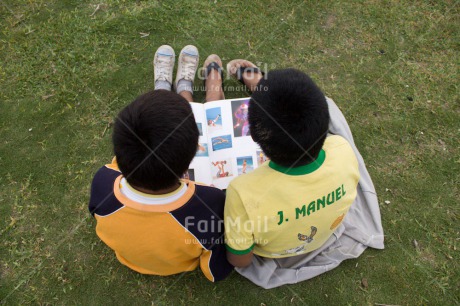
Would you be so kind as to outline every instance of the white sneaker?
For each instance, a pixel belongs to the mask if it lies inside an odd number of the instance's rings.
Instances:
[[[154,68],[154,82],[161,81],[168,81],[172,86],[173,71],[175,59],[175,53],[172,47],[168,45],[161,45],[157,50],[155,54],[153,62]]]
[[[175,83],[177,89],[178,82],[183,79],[189,81],[193,84],[195,76],[199,61],[199,55],[198,51],[196,47],[192,45],[186,45],[181,51],[179,56],[178,65]]]

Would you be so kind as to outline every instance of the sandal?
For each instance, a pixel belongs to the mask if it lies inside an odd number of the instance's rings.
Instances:
[[[264,76],[264,72],[262,71],[257,67],[239,67],[237,70],[236,74],[235,76],[238,81],[244,85],[244,82],[243,75],[245,72],[260,73]]]
[[[209,74],[213,69],[220,73],[222,82],[222,87],[224,82],[224,78],[222,66],[222,62],[220,58],[220,57],[215,54],[212,54],[208,56],[208,57],[205,61],[202,71],[203,85],[206,86],[206,81]]]
[[[246,60],[240,59],[230,61],[227,65],[227,71],[241,83],[245,85],[243,77],[244,72],[260,73],[263,75],[262,76],[266,74],[262,71],[255,65],[251,62]],[[242,64],[246,65],[244,66],[240,65]]]

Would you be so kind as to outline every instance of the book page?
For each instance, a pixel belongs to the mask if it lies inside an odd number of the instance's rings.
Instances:
[[[209,158],[209,153],[207,129],[206,127],[207,125],[204,110],[204,104],[191,102],[190,104],[192,108],[197,126],[200,133],[199,140],[198,149],[196,154],[190,165],[188,170],[184,177],[193,181],[210,185],[212,183],[212,179],[211,174],[209,170],[210,159]]]
[[[247,116],[249,98],[224,100],[209,102],[204,104],[204,108],[207,124],[208,146],[210,160],[209,165],[211,169],[212,184],[218,188],[225,189],[233,178],[250,172],[259,166],[262,162],[266,161],[266,157],[250,136],[249,127]]]

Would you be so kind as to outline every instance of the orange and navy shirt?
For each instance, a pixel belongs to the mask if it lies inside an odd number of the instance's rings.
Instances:
[[[182,194],[173,201],[166,203],[147,204],[135,201],[122,192],[123,188],[121,182],[127,183],[118,169],[116,162],[101,168],[96,174],[92,183],[89,207],[90,212],[97,220],[96,232],[102,241],[115,251],[117,259],[123,264],[140,273],[158,275],[169,275],[194,270],[199,266],[207,278],[212,281],[223,280],[234,268],[227,262],[224,242],[224,235],[223,218],[225,195],[221,190],[212,187],[197,185],[191,181],[182,182]]]

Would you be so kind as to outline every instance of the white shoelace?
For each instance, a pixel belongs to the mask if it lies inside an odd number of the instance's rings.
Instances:
[[[188,81],[192,81],[194,80],[194,76],[196,71],[197,63],[198,60],[197,57],[189,56],[184,56],[182,70],[182,75],[184,75],[184,79]]]
[[[173,58],[173,57],[162,56],[158,56],[158,65],[157,63],[158,76],[157,80],[167,81],[171,74],[171,62]]]

